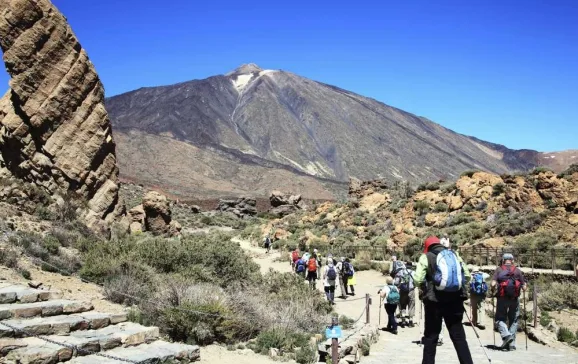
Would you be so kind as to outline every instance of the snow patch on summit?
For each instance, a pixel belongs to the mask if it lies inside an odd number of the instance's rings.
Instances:
[[[236,78],[232,79],[232,82],[234,86],[237,90],[239,92],[243,91],[250,82],[253,77],[253,73],[248,73],[250,74],[245,74],[237,75]]]

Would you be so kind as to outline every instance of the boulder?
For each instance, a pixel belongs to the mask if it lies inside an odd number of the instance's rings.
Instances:
[[[145,213],[144,226],[146,230],[156,235],[166,234],[170,233],[171,213],[169,202],[167,197],[155,191],[148,191],[143,198],[143,208]]]
[[[237,199],[220,199],[217,209],[222,212],[230,212],[234,214],[238,217],[243,218],[257,215],[256,200],[253,198],[246,197],[242,197]]]
[[[371,194],[375,193],[384,192],[388,192],[388,184],[386,179],[378,179],[367,181],[362,181],[356,178],[352,177],[349,182],[349,196],[353,198],[357,198],[359,199]]]
[[[111,222],[124,214],[124,207],[119,198],[118,170],[110,121],[104,106],[104,90],[93,65],[62,14],[47,0],[12,0],[2,2],[2,11],[0,15],[0,45],[7,71],[11,78],[10,89],[0,101],[0,162],[6,174],[31,182],[51,194],[64,194],[70,190],[77,192],[87,203],[80,216],[94,231],[108,230]]]
[[[277,191],[272,191],[269,199],[272,207],[269,211],[273,216],[282,217],[290,214],[302,209],[305,209],[306,207],[302,199],[301,195],[284,194],[284,193]]]
[[[280,218],[296,212],[301,209],[296,205],[282,205],[277,207],[276,207],[269,210],[269,213],[275,216]]]
[[[142,204],[133,208],[128,211],[128,215],[132,224],[133,221],[141,224],[144,224],[146,216],[146,214],[143,206]]]
[[[201,213],[202,211],[201,207],[197,205],[193,205],[189,207],[191,208],[190,209],[191,213],[196,214]]]
[[[129,227],[129,230],[131,234],[134,233],[139,233],[143,231],[143,224],[139,222],[132,222]]]

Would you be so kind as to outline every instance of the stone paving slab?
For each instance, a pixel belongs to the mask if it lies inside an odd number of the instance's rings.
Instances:
[[[136,362],[155,363],[173,360],[181,361],[185,363],[196,361],[200,359],[200,350],[198,346],[166,342],[162,341],[156,341],[150,344],[145,344],[128,348],[117,348],[106,352],[106,354],[125,359],[132,360]],[[120,362],[116,360],[102,357],[95,355],[74,358],[70,363],[73,364],[119,364]]]
[[[111,324],[126,321],[126,315],[111,314],[96,312],[87,312],[85,313],[53,316],[49,317],[38,317],[30,319],[11,319],[0,322],[0,337],[22,337],[27,335],[21,332],[1,324],[5,323],[36,335],[66,335],[73,331],[103,328]]]
[[[29,318],[41,316],[43,317],[50,316],[54,316],[63,314],[78,313],[89,311],[93,309],[92,303],[84,302],[58,299],[60,300],[54,300],[31,303],[24,303],[0,304],[0,320],[14,318]]]
[[[70,347],[66,347],[56,344],[34,337],[29,337],[18,340],[24,347],[16,348],[8,353],[5,359],[9,362],[20,363],[52,363],[69,360],[74,356],[87,354],[86,351],[91,352],[98,352],[112,349],[122,346],[140,345],[152,341],[157,340],[159,336],[159,330],[155,327],[147,327],[137,324],[128,322],[95,330],[80,331],[74,332],[67,336],[50,335],[44,337],[50,340],[78,348],[80,352],[77,352]]]
[[[0,304],[17,303],[15,302],[26,303],[31,303],[39,301],[46,301],[50,299],[60,299],[63,294],[59,291],[55,291],[35,289],[19,285],[9,285],[11,284],[0,287]]]

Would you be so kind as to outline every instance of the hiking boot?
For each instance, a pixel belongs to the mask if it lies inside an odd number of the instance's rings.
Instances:
[[[510,346],[508,350],[511,351],[516,351],[517,350],[515,346]]]
[[[514,339],[512,335],[509,335],[503,338],[503,342],[500,348],[503,349],[504,349],[508,348],[513,341]]]
[[[438,339],[437,346],[442,346],[443,344],[443,338],[439,338],[441,339]]]
[[[408,327],[409,326],[411,328],[412,328],[416,325],[412,322],[414,321],[409,321]]]
[[[391,332],[393,333],[391,334],[398,335],[398,331],[396,330],[395,330]]]
[[[486,327],[484,327],[486,326],[482,324],[478,324],[475,326],[481,330],[485,330]]]

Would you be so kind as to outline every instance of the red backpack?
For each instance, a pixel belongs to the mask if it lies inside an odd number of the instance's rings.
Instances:
[[[498,276],[498,291],[497,296],[512,299],[519,297],[522,283],[519,279],[516,279],[514,273],[516,268],[513,264],[509,269],[504,264],[501,268],[502,270]]]
[[[299,260],[299,253],[297,251],[293,251],[292,254],[292,261],[295,262],[298,260]]]
[[[317,270],[317,260],[315,258],[311,257],[308,262],[308,271],[311,272],[316,272]]]

